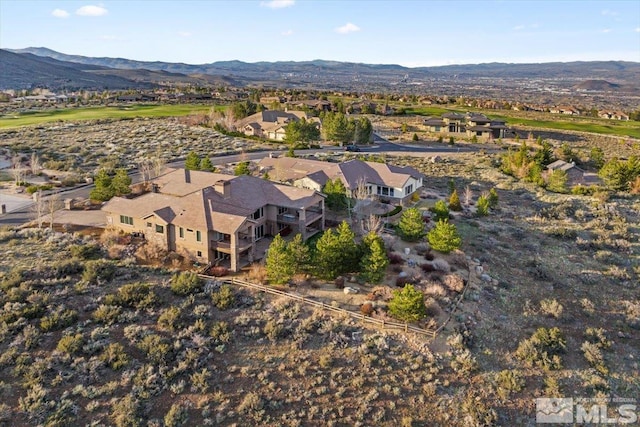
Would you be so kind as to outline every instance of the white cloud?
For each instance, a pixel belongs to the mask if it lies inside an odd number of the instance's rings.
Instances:
[[[101,41],[102,40],[109,41],[121,41],[125,40],[125,39],[119,36],[111,35],[104,35],[100,36]]]
[[[102,6],[98,5],[99,6],[93,5],[87,5],[83,6],[76,10],[75,14],[82,16],[103,16],[108,14],[108,10]]]
[[[603,29],[602,28],[601,33],[610,33],[612,30],[608,28],[607,29]]]
[[[636,27],[634,31],[640,33],[640,27],[637,27],[637,29]]]
[[[284,8],[293,6],[295,4],[295,0],[273,0],[269,1],[264,1],[260,2],[260,6],[269,8],[276,9]]]
[[[514,27],[513,26],[513,30],[516,30],[517,31],[525,29],[525,26],[523,25],[518,25]]]
[[[294,31],[290,29],[288,30],[287,30],[281,33],[282,36],[289,36],[293,35]]]
[[[193,33],[186,31],[181,31],[177,34],[181,37],[190,37],[194,34]]]
[[[335,31],[341,34],[346,34],[359,31],[362,30],[358,26],[350,22],[349,22],[344,25],[335,29]]]
[[[53,16],[57,18],[66,18],[70,16],[69,12],[65,11],[67,10],[59,9],[55,9],[51,12],[52,16]]]
[[[618,12],[607,9],[603,10],[602,10],[601,14],[604,16],[616,16],[619,14]]]

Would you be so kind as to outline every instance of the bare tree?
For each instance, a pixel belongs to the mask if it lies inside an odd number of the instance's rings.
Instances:
[[[42,196],[42,190],[39,189],[33,196],[34,200],[34,204],[31,206],[30,210],[33,214],[35,218],[38,228],[42,228],[44,220],[45,206],[45,202]]]
[[[147,185],[147,182],[151,179],[151,175],[153,166],[152,160],[145,158],[138,160],[138,168],[140,172],[143,184]]]
[[[470,206],[473,198],[473,193],[469,185],[467,185],[465,189],[464,196],[464,202],[466,206]]]
[[[14,164],[11,171],[12,174],[14,179],[15,185],[17,187],[24,181],[25,173],[25,171],[22,166],[21,163],[17,162],[19,163]]]
[[[152,166],[154,177],[156,177],[161,176],[165,168],[166,163],[164,159],[158,153],[152,160],[153,168]]]
[[[30,170],[32,175],[38,175],[41,169],[41,164],[36,152],[32,152],[30,160]]]
[[[53,229],[54,220],[55,212],[61,208],[61,199],[59,193],[54,193],[49,196],[47,200],[46,206],[48,211],[49,221],[49,229]]]
[[[366,217],[362,219],[361,224],[363,235],[373,232],[379,235],[383,227],[383,222],[381,217],[372,213]]]

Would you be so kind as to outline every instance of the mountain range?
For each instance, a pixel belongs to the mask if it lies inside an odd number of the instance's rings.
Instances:
[[[494,63],[411,68],[398,65],[368,64],[319,60],[296,62],[291,61],[246,63],[241,61],[221,61],[199,65],[156,61],[149,62],[118,58],[91,57],[65,54],[44,47],[30,47],[24,49],[0,50],[0,89],[43,87],[54,89],[109,89],[148,88],[160,85],[219,85],[239,87],[253,85],[324,88],[328,89],[369,88],[381,85],[408,85],[437,80],[460,82],[481,79],[540,79],[560,81],[566,80],[569,89],[584,80],[600,80],[611,84],[602,84],[597,87],[616,91],[637,87],[640,80],[640,63],[619,61],[603,61],[525,64]]]

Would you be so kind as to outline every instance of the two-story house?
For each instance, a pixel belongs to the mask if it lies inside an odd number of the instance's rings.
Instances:
[[[264,238],[281,233],[300,233],[305,240],[324,229],[324,196],[313,190],[277,184],[259,178],[243,175],[238,177],[223,174],[176,169],[154,180],[151,192],[132,199],[116,197],[105,204],[102,209],[107,214],[107,224],[125,232],[138,233],[166,250],[185,253],[198,262],[224,265],[235,271],[263,257],[269,241]]]
[[[279,158],[263,158],[259,163],[260,168],[274,181],[290,183],[295,186],[321,191],[328,180],[340,179],[344,185],[349,196],[358,189],[359,185],[365,185],[368,193],[376,198],[398,204],[404,203],[423,186],[423,174],[410,167],[404,167],[383,163],[361,161],[356,159],[340,163],[333,163],[315,160],[286,157]]]

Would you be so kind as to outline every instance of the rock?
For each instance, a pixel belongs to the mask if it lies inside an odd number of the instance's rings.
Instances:
[[[358,289],[351,287],[345,287],[343,290],[344,293],[347,294],[357,294],[359,292]]]
[[[484,270],[482,266],[480,265],[479,265],[475,267],[475,270],[477,275],[481,275],[482,274]]]
[[[483,273],[480,277],[482,281],[487,282],[492,282],[492,278],[488,275],[489,274]]]

